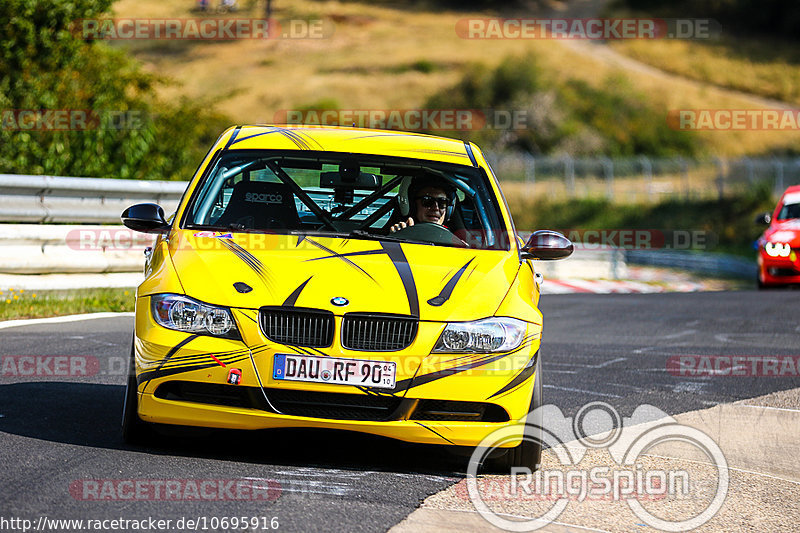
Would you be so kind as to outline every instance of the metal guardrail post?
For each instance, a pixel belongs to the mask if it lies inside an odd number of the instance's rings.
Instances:
[[[564,156],[564,162],[565,178],[568,192],[570,197],[575,197],[575,180],[574,163],[573,159],[569,156]]]
[[[774,160],[775,172],[775,182],[774,191],[776,195],[780,195],[784,190],[784,169],[783,162],[775,156]]]
[[[717,167],[717,174],[716,183],[718,191],[718,197],[720,201],[724,198],[724,186],[725,172],[726,162],[721,158],[715,158],[715,162]]]
[[[606,182],[606,192],[608,200],[613,200],[614,196],[614,167],[612,159],[605,157],[607,158],[603,158],[603,163],[604,175]]]
[[[643,155],[639,158],[645,178],[645,189],[647,198],[652,201],[654,193],[653,194],[652,179],[652,165],[650,161],[647,157]]]
[[[688,201],[691,194],[689,178],[688,169],[688,163],[684,158],[680,157],[679,161],[681,172],[682,181],[684,186],[684,199]]]
[[[536,159],[530,154],[526,153],[524,154],[525,162],[525,175],[526,181],[530,183],[531,185],[535,185],[536,179]]]

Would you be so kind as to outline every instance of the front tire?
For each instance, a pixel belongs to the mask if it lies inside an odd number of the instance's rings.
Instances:
[[[541,463],[542,445],[542,414],[539,408],[543,405],[542,382],[541,363],[537,356],[535,379],[528,415],[526,421],[525,439],[516,447],[510,449],[500,457],[490,459],[488,466],[493,473],[509,474],[513,467],[524,467],[534,471],[539,469]]]
[[[131,350],[128,379],[126,385],[122,417],[122,438],[125,443],[130,444],[143,444],[147,442],[151,436],[151,430],[148,423],[142,421],[138,414],[138,399],[134,352],[133,344]]]

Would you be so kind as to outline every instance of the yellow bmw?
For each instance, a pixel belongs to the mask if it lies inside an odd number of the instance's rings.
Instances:
[[[145,277],[136,294],[135,331],[122,425],[124,439],[141,443],[154,424],[250,429],[298,427],[331,428],[363,432],[418,443],[473,447],[494,430],[508,426],[518,428],[520,436],[495,458],[503,466],[533,466],[539,462],[540,446],[522,438],[526,416],[543,401],[539,355],[542,321],[532,259],[556,259],[570,255],[573,245],[559,233],[535,231],[526,244],[518,238],[498,183],[480,150],[472,143],[412,133],[315,126],[236,126],[224,132],[203,160],[173,216],[154,204],[133,205],[122,214],[123,223],[133,230],[159,234],[146,260]]]

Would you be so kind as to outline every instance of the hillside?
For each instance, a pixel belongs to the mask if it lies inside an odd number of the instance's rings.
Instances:
[[[483,15],[460,12],[428,12],[354,3],[301,0],[289,2],[275,1],[277,20],[321,18],[334,29],[329,39],[243,40],[228,42],[158,41],[130,41],[114,45],[126,47],[151,70],[174,80],[176,84],[161,89],[161,94],[169,99],[184,95],[194,99],[200,99],[239,122],[271,122],[281,110],[323,106],[347,109],[407,109],[420,107],[430,96],[456,83],[471,62],[495,65],[508,55],[535,54],[538,64],[557,80],[579,79],[597,85],[610,75],[621,72],[630,79],[632,85],[665,113],[671,109],[753,108],[758,105],[752,98],[697,80],[634,68],[599,56],[554,40],[467,40],[457,37],[454,26],[460,19]],[[774,131],[696,132],[712,154],[728,155],[755,154],[791,149],[800,139],[798,132]],[[190,17],[193,3],[188,0],[121,0],[113,6],[117,17]],[[261,15],[261,2],[240,2],[245,8],[235,16]]]

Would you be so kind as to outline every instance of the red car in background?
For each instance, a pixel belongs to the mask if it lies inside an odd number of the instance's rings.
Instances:
[[[756,222],[770,225],[757,241],[758,255],[757,259],[758,267],[758,285],[760,289],[782,285],[795,284],[800,284],[800,185],[787,188],[779,201],[773,214],[763,213],[756,218]]]

